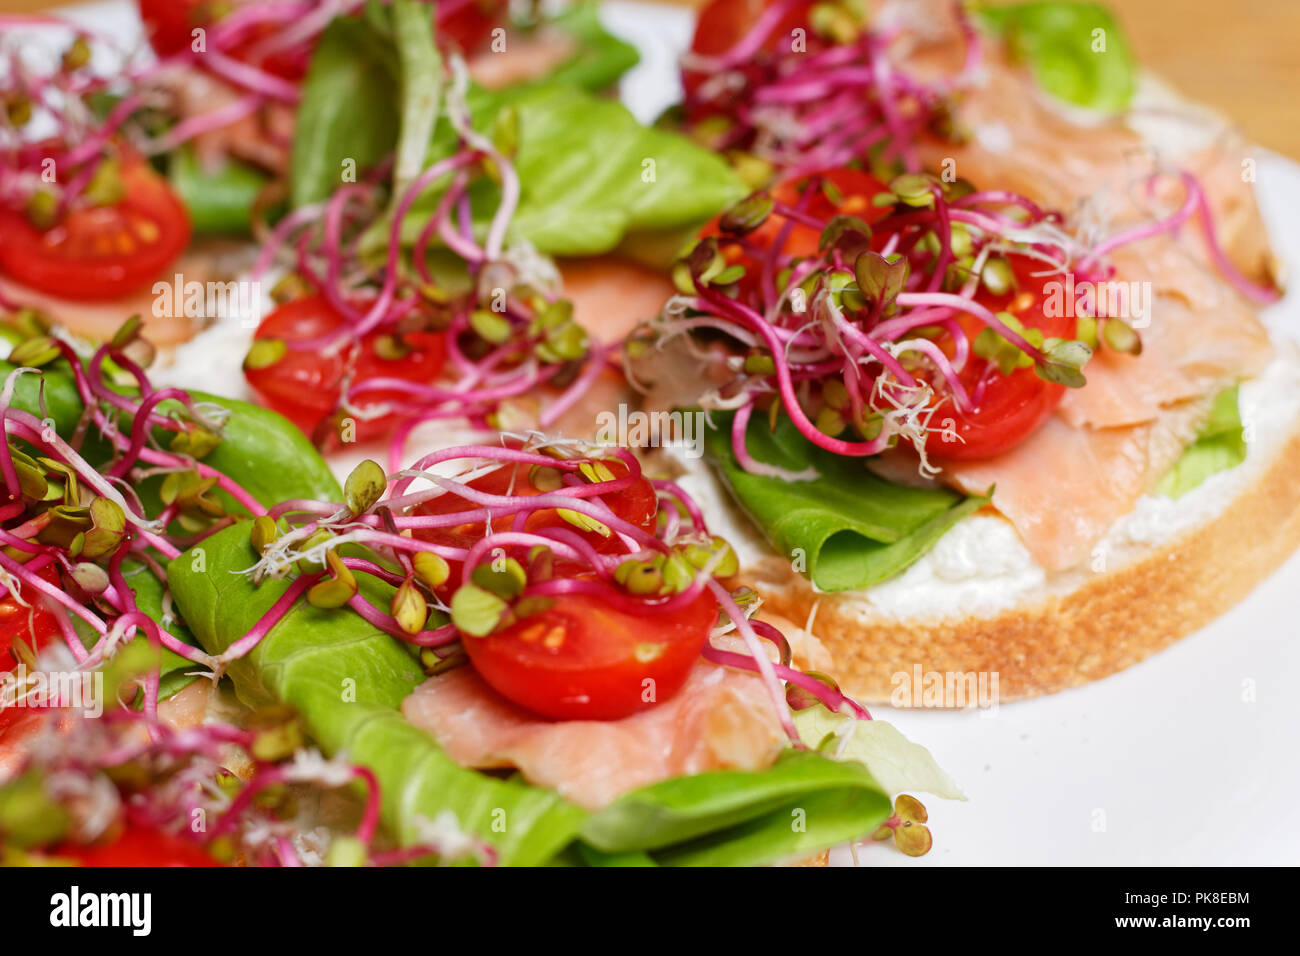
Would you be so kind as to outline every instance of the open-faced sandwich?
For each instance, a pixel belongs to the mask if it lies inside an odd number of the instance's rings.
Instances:
[[[154,288],[188,238],[193,203],[166,182],[149,147],[227,129],[227,110],[156,118],[140,112],[162,70],[101,79],[76,56],[19,89],[33,113],[15,125],[8,215],[23,228],[1,239],[10,346],[3,374],[3,695],[0,699],[0,838],[5,862],[333,864],[425,863],[750,864],[823,860],[829,846],[875,835],[914,855],[930,849],[925,807],[905,790],[961,797],[928,754],[840,691],[833,677],[806,667],[808,634],[764,609],[740,580],[735,553],[685,491],[645,472],[634,452],[585,442],[595,408],[625,396],[618,340],[672,293],[668,276],[608,255],[693,229],[746,192],[723,158],[677,133],[640,127],[622,106],[583,87],[609,85],[597,44],[543,79],[486,86],[438,42],[429,5],[400,2],[333,19],[289,17],[262,3],[190,27],[223,50],[214,60],[165,39],[172,8],[145,16],[173,88],[198,80],[256,87],[249,120],[277,99],[298,102],[289,165],[266,162],[250,224],[262,243],[240,282],[274,281],[275,307],[256,324],[191,303],[188,270]],[[101,317],[130,306],[118,293],[153,294],[153,307],[109,332],[67,304],[71,279],[94,272],[83,291]],[[340,486],[320,450],[337,452],[333,465],[387,441],[388,469],[363,456]],[[250,393],[272,408],[194,390],[195,379]],[[341,83],[372,84],[374,112],[338,95]],[[79,178],[41,183],[38,170],[48,152]],[[94,94],[119,96],[105,119],[78,112]],[[50,140],[32,130],[56,102],[65,112]],[[214,370],[223,343],[243,335],[233,362]],[[596,21],[579,7],[561,22],[590,32]],[[272,69],[299,48],[311,65]],[[456,429],[483,433],[474,445],[446,439]],[[158,120],[157,140],[141,141],[141,124]],[[41,263],[63,270],[42,289]]]
[[[743,512],[730,527],[748,577],[773,609],[801,621],[815,613],[828,659],[869,700],[896,698],[900,674],[997,673],[1003,699],[1047,693],[1108,675],[1173,642],[1236,603],[1300,542],[1300,488],[1292,478],[1300,445],[1300,358],[1258,310],[1279,298],[1244,144],[1219,122],[1149,91],[1130,107],[1137,78],[1114,23],[1095,5],[1038,4],[993,8],[977,26],[955,5],[901,5],[868,27],[827,4],[767,4],[751,19],[733,2],[706,7],[685,72],[686,121],[699,135],[768,165],[774,182],[714,220],[675,268],[680,293],[628,351],[630,375],[648,391],[647,408],[704,408],[710,420],[711,469]],[[723,514],[725,500],[702,466],[689,484]]]
[[[610,92],[636,55],[582,2],[555,13],[479,1],[139,3],[150,50],[43,18],[4,19],[0,279],[7,361],[0,364],[0,863],[749,865],[823,860],[829,847],[874,836],[916,856],[932,845],[920,794],[962,798],[929,754],[857,702],[897,698],[897,674],[995,674],[994,699],[1046,693],[1114,672],[1198,626],[1240,597],[1300,540],[1293,461],[1300,453],[1300,361],[1259,312],[1280,293],[1237,139],[1199,114],[1166,135],[1172,105],[1140,84],[1115,23],[1094,4],[1031,3],[975,13],[955,4],[718,0],[705,7],[682,73],[683,104],[645,127]]]
[[[465,855],[498,862],[753,864],[803,858],[881,828],[910,853],[929,849],[924,809],[913,797],[890,798],[904,788],[960,795],[927,754],[840,692],[829,677],[792,668],[792,639],[759,615],[753,593],[735,583],[736,557],[679,487],[645,477],[634,455],[531,437],[431,452],[392,476],[367,459],[338,487],[323,460],[286,418],[241,402],[153,386],[130,354],[138,324],[84,358],[48,335],[19,341],[3,372],[4,476],[5,689],[0,828],[9,862],[68,858],[95,862],[236,861],[252,863],[451,861]],[[328,800],[322,792],[356,785],[364,793]]]

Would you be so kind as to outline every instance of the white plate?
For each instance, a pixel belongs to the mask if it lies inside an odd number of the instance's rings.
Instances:
[[[928,856],[914,860],[880,846],[865,846],[857,855],[863,865],[1170,864],[1280,864],[1300,861],[1300,766],[1295,757],[1300,738],[1300,650],[1295,595],[1300,592],[1299,553],[1246,600],[1215,623],[1134,668],[1088,686],[1043,699],[1003,705],[994,712],[881,711],[881,715],[928,749],[967,792],[967,803],[926,799],[936,845]],[[646,62],[626,78],[621,94],[639,118],[652,118],[680,92],[672,54],[689,44],[693,14],[648,4],[611,2],[602,11],[607,26],[647,51]],[[1300,209],[1300,167],[1278,157],[1260,155],[1258,189],[1276,248],[1294,276],[1300,272],[1300,222],[1280,212]],[[1273,326],[1300,336],[1300,303],[1294,295],[1275,309]],[[833,862],[851,863],[848,851],[840,850]]]
[[[967,791],[968,802],[927,801],[936,846],[928,856],[915,861],[884,847],[866,846],[858,856],[865,865],[1062,864],[1285,864],[1300,861],[1300,763],[1295,758],[1300,730],[1300,653],[1295,595],[1300,592],[1300,553],[1229,614],[1140,665],[1094,684],[1047,698],[1002,706],[994,712],[881,711],[906,734],[926,746]],[[680,95],[674,57],[690,42],[692,13],[645,3],[610,2],[601,10],[605,24],[641,49],[644,61],[622,83],[623,98],[643,122],[652,119]],[[1300,221],[1281,212],[1300,209],[1300,165],[1261,154],[1257,187],[1275,245],[1293,275],[1300,274]],[[107,2],[76,9],[77,18],[128,38],[137,29],[131,3]],[[1273,326],[1300,336],[1300,303],[1294,295],[1275,308]],[[228,372],[232,382],[242,382],[236,357]],[[848,851],[840,850],[835,862],[850,863]]]

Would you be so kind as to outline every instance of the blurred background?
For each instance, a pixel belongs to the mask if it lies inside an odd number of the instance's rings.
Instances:
[[[1300,159],[1300,0],[1112,0],[1110,6],[1120,16],[1142,65],[1158,73],[1187,95],[1212,105],[1237,121],[1256,142]]]
[[[1119,14],[1141,62],[1191,97],[1209,103],[1238,122],[1255,141],[1296,158],[1300,158],[1300,0],[1109,0],[1109,6]],[[0,0],[0,12],[25,12],[59,6],[59,0]],[[680,5],[699,6],[706,0],[666,0]]]

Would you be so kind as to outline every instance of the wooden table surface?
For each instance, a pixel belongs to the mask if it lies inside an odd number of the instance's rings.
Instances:
[[[1133,42],[1138,60],[1193,98],[1209,103],[1238,122],[1255,141],[1295,158],[1300,158],[1300,0],[1122,0],[1112,3]]]
[[[1300,0],[1109,0],[1127,30],[1142,63],[1161,74],[1188,95],[1208,103],[1235,119],[1256,142],[1300,159]],[[41,9],[59,5],[51,0],[0,0],[0,12],[15,12]],[[703,0],[669,0],[696,6]]]

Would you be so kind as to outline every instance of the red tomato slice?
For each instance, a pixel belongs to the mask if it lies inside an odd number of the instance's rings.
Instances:
[[[578,595],[559,597],[553,606],[484,638],[466,637],[463,642],[471,662],[483,679],[509,700],[543,716],[560,720],[613,720],[648,709],[680,690],[709,636],[717,617],[717,602],[707,589],[681,610],[667,614],[648,606],[645,615],[626,614],[595,598]]]
[[[56,640],[60,633],[54,613],[45,606],[43,596],[32,587],[23,585],[19,597],[30,606],[25,606],[11,594],[6,591],[0,602],[0,672],[13,670],[20,662],[12,647],[16,636],[37,652]],[[59,583],[56,567],[51,562],[38,572],[39,576],[56,587]]]
[[[139,11],[150,44],[159,56],[167,56],[190,46],[193,37],[192,32],[196,27],[204,26],[207,19],[201,11],[205,0],[138,0]]]
[[[137,291],[155,281],[186,247],[192,232],[188,213],[165,180],[140,159],[126,159],[121,172],[126,196],[114,205],[75,209],[48,230],[37,229],[22,211],[9,208],[0,209],[0,270],[15,280],[39,292],[82,301],[110,300]]]
[[[385,359],[375,353],[376,335],[369,336],[356,347],[327,354],[318,350],[289,348],[278,362],[263,368],[245,368],[245,377],[266,403],[309,433],[338,406],[345,377],[351,364],[353,385],[376,378],[394,378],[425,384],[435,381],[441,372],[446,355],[443,333],[417,332],[403,336],[411,350],[403,358]],[[258,339],[279,339],[289,343],[312,340],[342,327],[348,321],[333,308],[323,296],[315,295],[294,300],[266,315],[254,336]],[[356,419],[356,439],[361,441],[383,437],[397,418],[391,415],[375,419]],[[360,395],[357,404],[376,404],[399,399],[403,397],[387,390],[377,390]]]
[[[749,33],[758,18],[776,0],[712,0],[700,11],[690,51],[702,56],[716,56],[728,52]],[[794,5],[769,34],[760,49],[764,52],[775,52],[790,44],[792,30],[798,27],[806,27],[809,9],[813,6],[814,0],[807,0]],[[702,72],[683,71],[683,85],[688,98],[708,76]]]
[[[856,169],[842,167],[824,171],[797,181],[778,184],[772,191],[773,200],[795,209],[803,202],[803,212],[824,224],[838,215],[855,216],[870,225],[890,213],[890,209],[877,207],[871,202],[875,195],[888,191],[888,187],[872,174]],[[783,254],[794,257],[806,257],[817,253],[822,230],[800,222],[795,222],[781,248]],[[750,291],[757,289],[761,267],[739,244],[727,243],[721,247],[728,264],[744,266],[747,271],[740,283],[742,300],[748,298]],[[791,222],[786,216],[773,213],[760,227],[744,237],[745,242],[760,249],[768,249]],[[703,236],[720,236],[721,232],[716,218],[703,229]]]
[[[191,841],[158,830],[128,823],[121,834],[111,842],[91,845],[63,844],[51,851],[54,856],[74,859],[86,867],[213,867],[221,865]]]
[[[189,48],[194,40],[193,31],[197,28],[211,26],[215,21],[212,14],[215,5],[208,0],[138,0],[139,11],[151,46],[161,58]],[[310,52],[300,45],[271,52],[263,57],[256,53],[258,46],[288,25],[271,22],[250,27],[225,53],[260,69],[291,81],[301,80],[305,75]]]
[[[988,377],[977,408],[971,413],[960,413],[950,397],[941,402],[930,423],[939,430],[930,432],[925,447],[928,455],[938,459],[973,460],[991,458],[1016,446],[1044,423],[1064,396],[1065,388],[1042,380],[1032,367],[1015,369],[1010,375],[1003,375],[987,361],[972,355],[960,377],[972,399],[979,379]],[[1045,338],[1073,338],[1076,334],[1076,319],[1071,316],[1047,316],[1044,311],[1044,283],[1053,276],[1033,277],[1032,272],[1043,271],[1044,265],[1024,256],[1009,256],[1016,278],[1016,288],[1003,297],[982,296],[979,301],[994,311],[1011,311],[1026,328],[1041,329]],[[959,320],[972,342],[984,325],[968,315]],[[950,353],[951,344],[940,343]]]
[[[647,478],[642,477],[625,490],[605,497],[605,501],[619,518],[648,532],[654,532],[657,523],[658,507],[657,494]],[[508,464],[469,483],[475,490],[498,495],[534,496],[542,493],[529,482],[530,465]],[[613,553],[622,547],[618,539],[605,537],[595,531],[584,531],[568,522],[553,509],[536,511],[525,522],[524,531],[535,532],[550,528],[563,528],[583,536],[598,553]],[[415,530],[419,539],[455,547],[469,548],[485,535],[483,522],[442,529]],[[454,495],[445,494],[416,507],[414,513],[424,515],[444,514],[473,509],[473,505]],[[460,581],[461,565],[451,561],[452,571],[444,597],[448,598]],[[513,527],[513,515],[492,520],[493,530],[500,533]],[[622,462],[610,460],[604,463],[616,477],[626,475],[626,467]]]
[[[211,25],[213,4],[208,0],[138,0],[139,12],[151,45],[159,56],[167,56],[188,48],[193,41],[193,29]],[[504,0],[467,0],[457,3],[443,1],[437,5],[437,35],[462,52],[472,52],[486,41],[494,25],[499,22],[505,5]],[[257,46],[288,26],[270,22],[249,29],[233,49],[226,51],[229,55],[288,80],[301,80],[305,75],[310,53],[300,48],[273,51],[264,58],[256,55]]]
[[[457,49],[466,54],[474,52],[487,41],[493,28],[500,20],[507,3],[502,0],[465,0],[459,3],[442,0],[437,7],[437,33],[440,40],[447,40]]]
[[[272,23],[252,28],[228,50],[229,55],[259,69],[289,81],[298,82],[304,79],[310,62],[310,55],[314,48],[301,44],[275,49],[264,54],[259,52],[259,47],[283,28]]]
[[[989,368],[989,362],[972,356],[959,378],[971,395],[982,377],[988,376],[976,411],[960,414],[950,398],[943,400],[930,422],[938,429],[927,437],[927,454],[938,459],[971,460],[990,458],[1020,443],[1041,425],[1060,402],[1065,388],[1042,381],[1032,368],[1017,369],[1007,376]],[[805,212],[819,221],[827,221],[836,215],[854,215],[871,225],[891,213],[891,209],[875,207],[870,200],[888,188],[869,173],[841,167],[798,182],[777,185],[772,197],[792,207],[805,197]],[[1044,284],[1051,276],[1034,278],[1033,273],[1043,271],[1043,265],[1025,256],[1009,256],[1016,278],[1016,288],[1001,297],[982,295],[979,301],[994,311],[1011,310],[1027,328],[1040,329],[1045,337],[1072,338],[1077,332],[1073,317],[1044,315]],[[816,254],[821,231],[799,223],[792,228],[781,251],[799,257]],[[742,301],[755,293],[759,268],[743,248],[727,243],[722,250],[729,263],[745,265],[747,272],[740,284]],[[773,244],[789,220],[774,214],[745,240],[762,249]],[[984,325],[972,317],[958,318],[972,342]],[[705,235],[720,235],[716,220],[704,229]],[[952,342],[940,339],[941,346],[952,355]]]
[[[642,477],[625,490],[606,497],[605,502],[620,519],[650,532],[655,529],[658,510],[657,494],[647,478]],[[502,467],[469,483],[475,490],[491,494],[530,497],[543,493],[528,480],[533,466],[517,463],[508,463]],[[415,513],[429,515],[468,510],[476,506],[454,495],[445,494],[418,506]],[[532,514],[525,523],[525,530],[532,531],[555,527],[579,530],[556,513],[556,509],[545,509]],[[482,523],[464,525],[445,530],[439,529],[421,533],[429,535],[456,534],[476,539],[482,537],[484,530]],[[597,550],[605,554],[618,550],[620,545],[592,530],[583,533]],[[609,460],[603,463],[617,479],[627,475],[627,466],[618,460]],[[492,520],[493,530],[499,533],[512,527],[513,515]]]
[[[821,172],[797,182],[780,183],[773,191],[774,199],[786,206],[798,207],[801,200],[805,200],[803,212],[819,221],[828,222],[837,215],[853,216],[871,224],[888,215],[891,210],[873,205],[874,196],[888,191],[888,187],[872,174],[852,168],[837,168]],[[818,252],[821,231],[804,224],[796,224],[782,250],[785,254],[798,257],[810,256]],[[784,217],[773,215],[754,234],[758,243],[773,243],[787,221]]]
[[[14,648],[15,637],[37,653],[57,640],[61,634],[54,613],[47,608],[41,595],[32,587],[25,585],[20,590],[20,598],[29,605],[25,606],[7,591],[0,601],[0,672],[12,672],[18,665],[20,660]],[[4,736],[6,730],[20,722],[23,717],[39,713],[30,708],[8,707],[0,710],[0,737]],[[52,563],[38,571],[40,577],[57,586],[59,582],[57,571]]]

